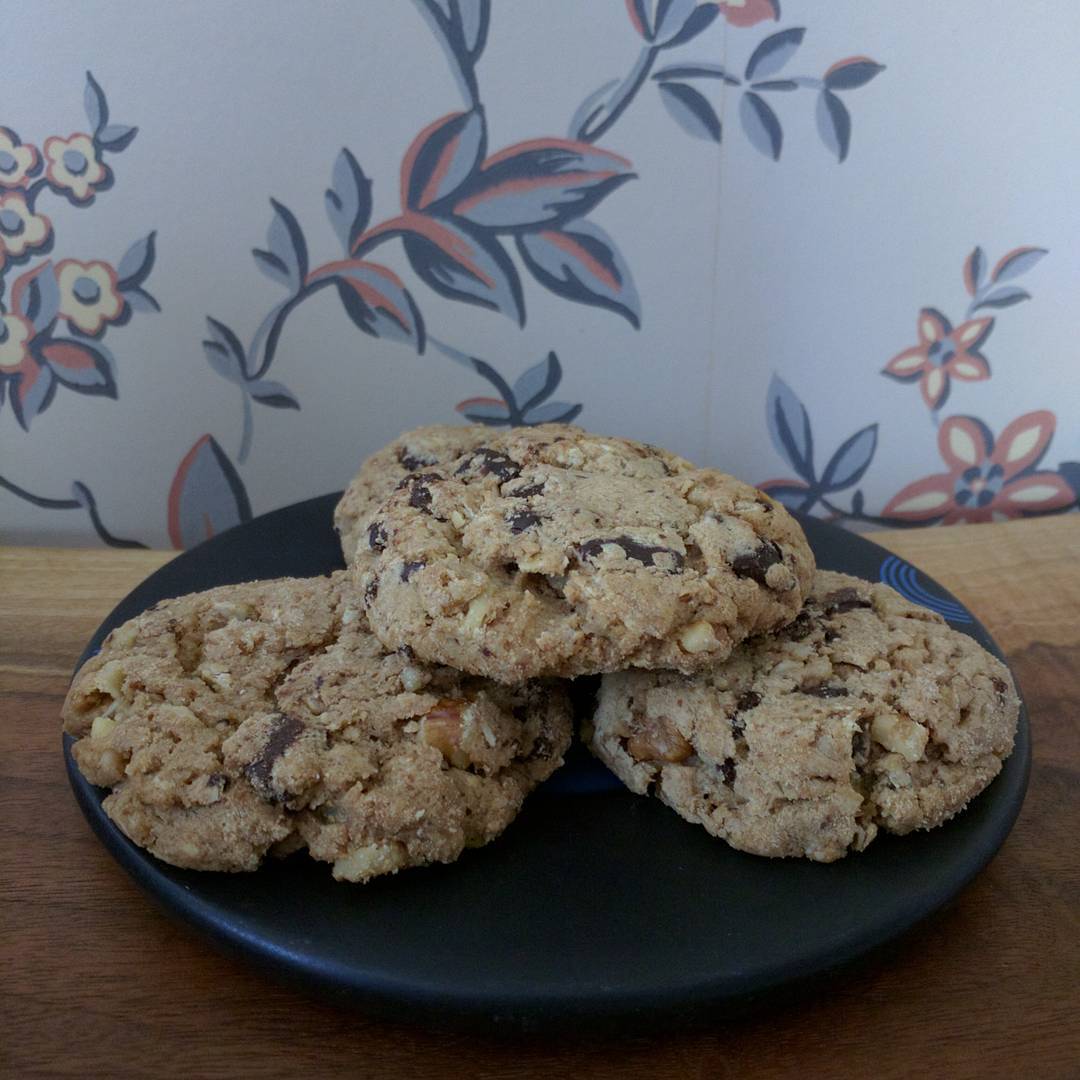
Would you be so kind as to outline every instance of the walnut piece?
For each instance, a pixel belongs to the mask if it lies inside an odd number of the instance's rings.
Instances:
[[[627,741],[627,750],[637,761],[662,761],[670,763],[681,763],[693,754],[693,747],[675,727],[661,718],[650,718],[640,722],[636,730]]]
[[[458,699],[440,699],[436,704],[421,720],[419,734],[422,741],[439,750],[451,765],[460,768],[465,768],[471,763],[471,759],[461,746],[463,730],[463,714],[468,705],[466,701]]]

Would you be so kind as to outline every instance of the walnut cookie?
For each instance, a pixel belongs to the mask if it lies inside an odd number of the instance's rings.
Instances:
[[[635,793],[654,792],[680,815],[741,850],[766,856],[801,856],[826,863],[868,846],[880,828],[898,834],[935,827],[964,808],[997,774],[1012,749],[1020,703],[1008,668],[967,636],[948,627],[938,615],[906,601],[888,587],[833,572],[818,572],[808,603],[798,619],[778,634],[742,644],[728,661],[692,678],[668,672],[624,672],[603,677],[596,714],[585,736],[595,754]]]
[[[717,470],[699,469],[677,455],[643,444],[576,431],[555,435],[541,428],[520,428],[499,436],[442,467],[411,473],[370,517],[366,548],[360,544],[352,567],[374,632],[390,649],[409,644],[420,657],[512,684],[538,675],[573,676],[637,666],[697,671],[722,659],[745,637],[778,628],[798,615],[814,569],[813,558],[802,531],[785,509],[757,490]]]
[[[527,793],[557,768],[571,738],[570,709],[562,686],[539,682],[513,689],[417,662],[408,650],[388,654],[369,631],[344,571],[327,578],[289,579],[224,587],[163,602],[115,630],[75,677],[63,709],[65,731],[79,737],[72,750],[77,765],[91,783],[113,789],[102,804],[110,817],[132,841],[173,865],[203,870],[254,870],[267,853],[287,853],[305,846],[314,858],[331,862],[335,878],[360,882],[407,866],[454,860],[465,848],[490,842],[514,819]]]

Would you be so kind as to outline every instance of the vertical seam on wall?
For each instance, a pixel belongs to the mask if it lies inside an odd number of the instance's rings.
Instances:
[[[721,325],[719,315],[720,289],[720,255],[722,210],[723,172],[725,153],[725,143],[724,138],[726,122],[725,114],[728,95],[728,85],[721,80],[720,96],[721,139],[716,166],[716,194],[714,206],[714,215],[712,275],[712,302],[710,316],[709,350],[706,380],[704,431],[704,451],[700,459],[708,465],[712,441],[713,405],[714,385],[718,356]],[[720,63],[726,67],[730,26],[725,19],[722,38]],[[724,462],[714,462],[722,467]]]

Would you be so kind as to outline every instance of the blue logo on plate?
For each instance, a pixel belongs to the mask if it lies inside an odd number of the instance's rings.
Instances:
[[[921,576],[914,566],[891,554],[882,563],[879,572],[880,580],[911,601],[938,613],[951,622],[969,624],[973,622],[972,616],[958,602],[933,594],[922,582]]]

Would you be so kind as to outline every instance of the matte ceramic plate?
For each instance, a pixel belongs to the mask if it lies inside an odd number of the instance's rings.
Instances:
[[[577,745],[564,768],[537,791],[503,837],[450,865],[411,870],[361,886],[333,882],[328,866],[295,856],[248,874],[201,873],[168,867],[129,842],[100,809],[104,791],[88,784],[73,765],[68,736],[63,741],[69,776],[80,806],[108,850],[146,891],[213,941],[312,991],[403,1019],[530,1028],[609,1026],[648,1013],[689,1020],[722,1015],[766,993],[836,968],[896,937],[953,898],[992,858],[1016,820],[1027,784],[1031,741],[1023,712],[1015,750],[992,785],[959,817],[937,830],[901,838],[881,836],[866,851],[830,865],[760,858],[736,852],[652,799],[633,796]],[[121,602],[90,641],[84,660],[112,628],[163,598],[252,578],[324,574],[342,565],[330,515],[337,496],[325,496],[260,517],[186,552],[154,574]],[[810,520],[805,525],[820,566],[888,582],[910,598],[934,608],[997,654],[996,645],[962,605],[917,570],[859,536]]]

